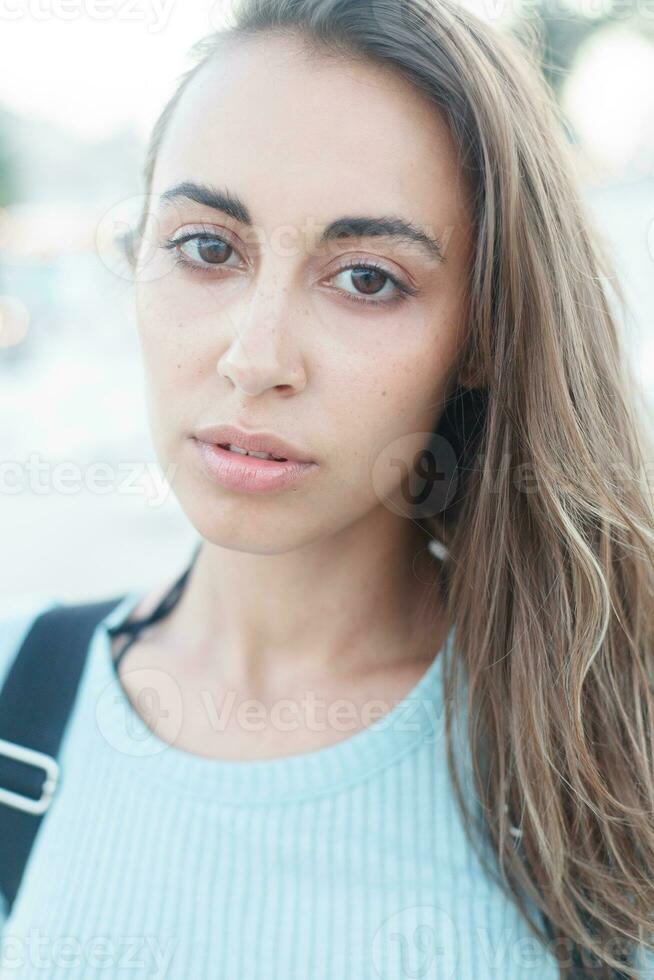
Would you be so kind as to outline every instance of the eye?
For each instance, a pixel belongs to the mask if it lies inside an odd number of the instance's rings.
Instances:
[[[209,271],[213,268],[225,266],[229,269],[235,267],[226,264],[232,255],[237,255],[235,248],[227,241],[214,233],[210,234],[205,232],[201,233],[194,232],[174,238],[166,239],[162,246],[165,250],[172,251],[175,264],[201,272]]]
[[[347,273],[351,273],[350,280],[358,289],[363,290],[363,295],[358,295],[346,292],[346,297],[351,301],[368,305],[393,305],[401,301],[408,295],[416,295],[418,291],[376,263],[372,262],[350,264],[342,267],[330,278],[334,279]]]
[[[393,274],[377,263],[368,261],[353,263],[341,267],[329,278],[331,280],[351,272],[351,280],[362,293],[358,295],[342,289],[347,299],[353,302],[373,306],[394,305],[402,301],[408,296],[416,296],[419,291]],[[217,268],[237,268],[238,264],[228,265],[229,258],[239,255],[236,250],[227,240],[212,232],[192,232],[173,238],[166,239],[161,247],[167,251],[171,251],[176,265],[204,274],[210,274]]]

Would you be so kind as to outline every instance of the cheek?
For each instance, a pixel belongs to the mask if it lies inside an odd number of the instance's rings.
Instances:
[[[411,459],[423,442],[418,434],[424,431],[433,412],[434,396],[434,370],[426,371],[425,358],[416,363],[397,357],[382,365],[342,377],[334,390],[339,396],[329,398],[330,410],[329,414],[330,440],[335,449],[333,472],[341,477],[351,491],[372,498],[383,493],[396,482],[400,467],[384,460],[390,455]],[[379,477],[380,465],[386,474]]]
[[[149,429],[158,460],[164,470],[173,463],[177,463],[180,414],[185,412],[190,401],[189,394],[198,386],[193,366],[196,362],[189,347],[189,335],[176,309],[165,301],[164,290],[155,283],[139,285],[136,295],[136,318],[141,351]]]
[[[456,350],[452,341],[453,331],[448,325],[424,330],[423,336],[410,346],[406,344],[399,350],[396,345],[375,361],[365,378],[361,378],[361,391],[366,393],[365,405],[361,408],[369,413],[370,431],[380,427],[385,431],[400,431],[407,432],[417,425],[422,425],[438,408],[453,366]],[[376,427],[374,419],[380,420]]]
[[[331,380],[331,391],[326,397],[331,407],[330,420],[333,444],[338,446],[335,472],[342,474],[350,489],[371,498],[387,499],[404,474],[411,469],[436,427],[456,354],[451,329],[442,327],[432,331],[412,347],[380,349],[364,364],[350,365],[350,370]]]
[[[184,319],[166,291],[153,284],[139,287],[137,294],[136,311],[138,332],[148,383],[153,390],[184,386],[185,380],[197,379],[199,358],[194,350],[193,333],[189,328],[189,321]]]

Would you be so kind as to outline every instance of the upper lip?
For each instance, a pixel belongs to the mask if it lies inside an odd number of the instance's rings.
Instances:
[[[230,444],[235,445],[240,448],[257,452],[266,452],[293,461],[310,463],[315,461],[299,447],[285,440],[273,433],[261,431],[249,431],[233,425],[216,425],[199,429],[195,434],[195,438],[203,442],[219,445]]]

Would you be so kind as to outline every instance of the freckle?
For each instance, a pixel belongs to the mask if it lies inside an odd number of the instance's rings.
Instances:
[[[386,390],[385,390],[381,392],[381,395],[384,396],[386,395]]]

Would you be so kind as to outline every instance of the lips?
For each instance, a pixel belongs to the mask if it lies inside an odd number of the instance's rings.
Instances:
[[[312,455],[299,446],[271,432],[248,430],[236,426],[224,424],[207,426],[199,429],[192,435],[199,441],[222,447],[235,447],[255,453],[266,453],[277,458],[293,462],[309,463],[316,462]]]
[[[314,462],[309,463],[287,460],[283,462],[253,456],[224,449],[220,445],[194,438],[193,443],[198,454],[198,459],[205,475],[225,489],[233,492],[260,493],[283,491],[294,489],[312,473],[320,469]]]
[[[255,456],[254,457],[266,460],[272,460],[280,462],[285,462],[289,460],[284,457],[279,457],[267,452],[258,452],[245,450],[241,447],[233,446],[229,444],[224,444],[219,447],[241,455]]]

